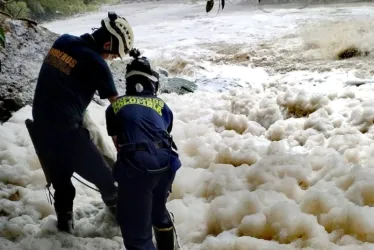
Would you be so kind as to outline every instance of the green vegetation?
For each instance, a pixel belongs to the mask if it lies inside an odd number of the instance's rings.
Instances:
[[[5,36],[3,28],[0,26],[0,46],[5,47]]]
[[[95,11],[100,5],[117,3],[121,0],[0,0],[0,11],[7,13],[14,17],[21,18],[30,18],[39,21],[45,21],[54,19],[67,17],[73,15],[89,11]]]

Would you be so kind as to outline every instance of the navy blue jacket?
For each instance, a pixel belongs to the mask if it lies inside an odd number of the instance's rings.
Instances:
[[[106,109],[106,120],[108,136],[117,136],[117,143],[120,144],[146,143],[162,141],[167,141],[166,134],[170,134],[172,130],[173,120],[173,113],[164,101],[156,96],[150,95],[134,96],[124,95],[119,98]],[[168,163],[170,151],[171,153],[170,160],[172,169],[175,171],[181,166],[177,153],[167,148],[163,149],[148,152],[137,152],[130,154],[131,162],[139,167],[150,169],[164,168]]]
[[[97,90],[101,99],[104,99],[118,94],[114,83],[112,74],[106,62],[100,55],[92,38],[89,34],[85,34],[79,37],[65,34],[57,39],[49,51],[42,64],[37,83],[33,103],[33,118],[36,122],[52,126],[68,126],[73,124],[82,122],[84,113],[87,107],[90,103]]]

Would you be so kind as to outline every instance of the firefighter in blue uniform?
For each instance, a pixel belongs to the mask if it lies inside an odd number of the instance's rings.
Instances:
[[[130,56],[134,56],[134,60],[127,65],[126,80],[126,95],[120,97],[106,109],[106,119],[108,134],[112,137],[118,151],[117,158],[113,171],[114,178],[118,183],[117,221],[120,226],[126,250],[156,250],[152,240],[152,227],[154,231],[158,250],[174,250],[174,226],[166,207],[166,202],[172,186],[176,172],[181,166],[176,147],[170,134],[173,126],[173,113],[164,101],[156,96],[159,83],[159,74],[152,70],[147,59],[139,54],[130,52]]]
[[[98,91],[100,98],[113,102],[118,95],[111,72],[105,60],[119,57],[123,58],[133,47],[133,31],[126,19],[110,12],[107,17],[101,21],[101,27],[91,34],[87,33],[80,36],[74,36],[67,34],[60,36],[54,43],[43,61],[37,83],[32,107],[33,123],[33,128],[30,132],[36,150],[46,175],[47,182],[51,183],[55,191],[54,196],[54,205],[58,222],[57,226],[59,230],[70,233],[74,230],[73,209],[73,201],[75,197],[75,189],[70,179],[75,172],[98,187],[104,202],[111,212],[115,214],[117,190],[111,171],[100,153],[90,138],[89,131],[82,127],[83,115],[93,98],[95,92]]]

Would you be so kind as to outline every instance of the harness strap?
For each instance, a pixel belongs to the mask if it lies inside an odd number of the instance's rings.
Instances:
[[[126,154],[127,153],[137,151],[150,151],[150,146],[149,144],[153,145],[155,149],[167,149],[169,150],[168,159],[166,166],[162,168],[154,170],[146,169],[140,169],[133,164],[128,158],[129,157],[124,156],[123,157],[121,153],[119,155],[119,159],[124,162],[126,162],[132,167],[138,170],[139,171],[144,172],[150,174],[159,174],[170,170],[171,166],[170,165],[170,158],[172,153],[173,143],[171,136],[168,136],[167,140],[168,138],[169,144],[164,141],[153,142],[145,143],[147,142],[136,143],[132,143],[122,144],[118,145],[120,153],[121,151]]]
[[[169,163],[167,166],[166,166],[162,168],[154,170],[152,170],[144,168],[141,169],[137,167],[126,157],[121,157],[121,161],[124,161],[128,163],[129,165],[129,167],[133,168],[140,172],[147,174],[160,174],[169,171],[170,167]]]
[[[148,151],[149,149],[149,145],[148,147],[147,143],[129,143],[127,144],[118,144],[119,148],[125,151]],[[156,149],[160,149],[169,148],[169,145],[166,145],[163,141],[159,141],[157,142],[150,142],[155,148]]]

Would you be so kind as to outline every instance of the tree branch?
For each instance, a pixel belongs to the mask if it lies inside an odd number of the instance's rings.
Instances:
[[[30,26],[31,24],[37,26],[38,24],[37,22],[26,18],[20,18],[14,17],[11,15],[5,12],[1,11],[0,10],[0,14],[2,14],[10,18],[17,20],[26,21]]]
[[[12,17],[13,17],[13,13],[11,11],[7,6],[6,4],[5,7],[11,16]]]
[[[23,9],[22,7],[21,7],[18,12],[16,16],[14,17],[18,17],[21,12]]]
[[[17,1],[15,0],[6,0],[8,1],[4,0],[5,4],[7,4]]]
[[[13,18],[13,16],[8,13],[4,12],[5,11],[0,11],[0,14],[2,14],[11,18]]]
[[[32,24],[36,26],[39,24],[35,21],[25,18],[14,18],[17,20],[25,21],[29,23],[27,24]]]

